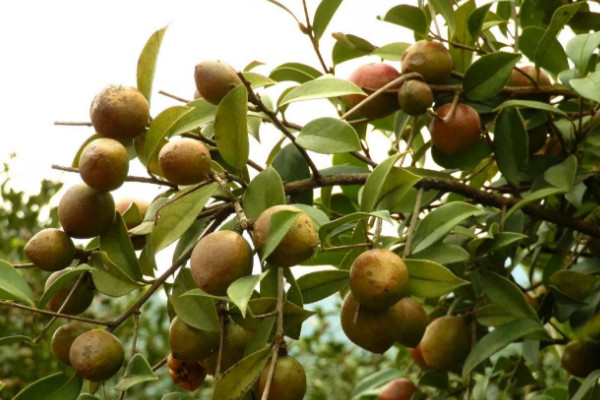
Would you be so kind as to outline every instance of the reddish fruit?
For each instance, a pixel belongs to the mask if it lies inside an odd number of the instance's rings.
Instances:
[[[169,368],[169,373],[173,381],[183,389],[189,391],[194,391],[203,383],[206,377],[206,372],[201,362],[199,361],[185,361],[176,359],[169,353],[167,360],[167,364]]]
[[[397,378],[387,383],[382,389],[379,394],[379,400],[410,400],[413,395],[418,392],[418,388],[409,380],[405,378]]]
[[[410,354],[412,359],[415,363],[422,370],[428,370],[429,368],[424,358],[423,357],[421,350],[419,346],[416,347],[410,350]]]
[[[459,103],[456,107],[454,114],[444,123],[444,119],[448,114],[451,109],[451,104],[446,104],[440,107],[437,111],[437,117],[432,118],[429,129],[433,146],[442,153],[447,155],[454,156],[462,154],[468,151],[478,143],[481,135],[481,123],[478,112],[468,105]]]
[[[451,74],[453,66],[453,60],[450,53],[441,43],[432,41],[422,40],[410,46],[403,54],[401,62],[403,73],[416,72],[421,74],[427,83],[442,84],[448,80]]]
[[[527,65],[525,66],[519,67],[520,71],[516,69],[512,70],[507,86],[528,87],[533,87],[537,85],[544,86],[549,86],[552,84],[548,75],[544,71],[540,69],[536,69],[535,65]]]
[[[393,67],[387,64],[380,63],[378,64],[369,64],[361,66],[354,71],[349,78],[349,80],[367,92],[371,93],[382,87],[400,76],[399,72]],[[356,113],[369,119],[376,119],[381,118],[394,112],[399,108],[397,99],[395,94],[391,93],[386,93],[379,96],[372,101],[368,103]],[[352,95],[343,96],[342,99],[351,109],[367,97],[365,96],[356,94]]]

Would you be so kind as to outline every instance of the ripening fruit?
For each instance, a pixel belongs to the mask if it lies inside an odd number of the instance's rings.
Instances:
[[[399,328],[396,332],[395,337],[395,341],[407,347],[414,347],[418,345],[422,338],[426,328],[429,322],[429,318],[422,304],[408,297],[399,301],[394,307],[398,309],[398,314],[402,315],[402,321]]]
[[[203,61],[195,66],[195,70],[194,77],[199,94],[209,102],[213,104],[218,105],[228,92],[238,85],[242,83],[236,71],[229,65],[220,61]]]
[[[552,84],[548,75],[544,71],[540,69],[536,69],[535,65],[526,65],[518,68],[522,71],[515,69],[512,70],[507,86],[528,87],[533,87],[537,85],[544,86],[549,86]],[[526,77],[523,72],[528,75]]]
[[[444,84],[449,78],[453,68],[453,60],[449,51],[439,42],[425,40],[421,40],[411,45],[403,54],[401,64],[403,73],[416,72],[421,74],[427,83],[438,84]]]
[[[54,357],[60,362],[66,365],[71,365],[69,357],[70,349],[72,344],[76,338],[88,330],[85,325],[79,322],[72,322],[61,326],[55,331],[51,340],[51,351]]]
[[[115,211],[115,206],[114,201],[110,193],[97,191],[84,184],[79,184],[72,187],[64,194],[59,203],[58,208],[58,218],[64,230],[69,236],[77,238],[90,238],[98,236],[108,229],[114,219]]]
[[[105,330],[95,329],[87,332],[79,336],[73,343],[70,350],[70,361],[72,366],[80,376],[91,381],[98,382],[108,379],[117,373],[124,361],[124,350],[122,344],[113,334]]]
[[[176,316],[171,322],[169,333],[169,339],[171,352],[175,358],[185,361],[196,361],[201,360],[206,357],[218,348],[220,337],[219,332],[212,332],[197,329],[188,325]]]
[[[208,178],[211,170],[211,158],[209,150],[199,141],[191,138],[182,138],[178,140],[173,140],[164,145],[159,153],[159,167],[164,177],[170,182],[176,185],[190,185],[202,182]]]
[[[301,364],[294,358],[288,355],[278,356],[267,400],[302,400],[306,392],[307,384],[305,371]],[[261,375],[258,381],[257,390],[258,398],[261,400],[266,387],[268,377],[269,363],[268,363]]]
[[[220,369],[222,373],[244,358],[244,354],[246,347],[252,338],[253,336],[253,332],[246,330],[232,321],[228,321],[225,327],[224,337],[221,360]],[[202,361],[208,373],[214,376],[216,369],[218,355],[219,351],[214,351],[213,353]]]
[[[80,314],[86,310],[91,304],[94,298],[94,292],[92,287],[90,286],[89,273],[84,272],[86,275],[60,313],[74,315]],[[61,308],[79,277],[73,277],[73,279],[65,285],[60,288],[49,300],[46,307],[53,312],[58,312]],[[45,285],[45,291],[63,274],[67,272],[67,270],[62,270],[52,273],[47,279]]]
[[[471,337],[469,328],[461,318],[454,316],[443,316],[432,321],[427,327],[419,346],[424,359],[427,365],[431,368],[437,370],[448,370],[460,364],[466,358],[469,353],[471,345]]]
[[[116,189],[122,185],[127,175],[129,168],[129,159],[127,150],[119,141],[108,138],[98,138],[87,144],[81,154],[79,161],[79,172],[84,182],[93,189],[104,192]]]
[[[398,101],[401,108],[406,114],[415,116],[424,114],[432,105],[434,100],[433,98],[433,94],[430,88],[426,83],[416,80],[410,80],[402,85],[398,93]]]
[[[225,295],[230,284],[241,277],[251,274],[253,261],[252,249],[248,243],[238,232],[223,230],[206,235],[195,246],[191,256],[190,265],[192,278],[198,287],[208,293],[215,295]]]
[[[385,309],[397,303],[402,297],[406,289],[408,281],[408,271],[402,259],[396,254],[391,251],[383,249],[371,249],[359,255],[354,261],[350,269],[350,288],[356,301],[367,308],[376,309]]]
[[[561,360],[561,364],[567,372],[577,377],[584,378],[591,372],[600,368],[600,343],[591,341],[573,340],[565,346]]]
[[[194,391],[202,384],[206,376],[206,372],[201,362],[199,361],[185,361],[174,358],[172,354],[169,354],[167,358],[167,364],[169,369],[169,373],[173,381],[179,385],[182,388],[188,391]]]
[[[318,244],[318,240],[317,231],[311,218],[306,213],[301,212],[288,232],[274,250],[267,258],[268,262],[277,267],[287,267],[299,264],[311,257]],[[253,224],[254,240],[255,247],[259,248],[267,241],[271,222],[271,218],[274,213],[284,210],[295,211],[301,211],[299,208],[288,205],[276,205],[265,210]]]
[[[397,378],[387,383],[382,389],[379,394],[379,400],[410,400],[413,395],[418,392],[418,388],[409,380],[405,378]]]
[[[149,120],[149,103],[141,92],[135,88],[127,86],[117,85],[112,85],[102,90],[94,99],[91,105],[90,112],[91,120],[96,132],[102,136],[119,140],[127,140],[132,139],[145,130]]]
[[[419,346],[416,347],[410,350],[410,354],[412,359],[415,363],[422,370],[428,370],[429,368],[424,359],[421,350]]]
[[[116,211],[123,215],[134,203],[139,211],[139,218],[129,220],[125,220],[126,226],[128,230],[132,229],[137,226],[143,221],[150,206],[149,202],[143,199],[135,198],[124,198],[119,200],[115,203],[115,207]]]
[[[371,93],[382,87],[400,76],[399,72],[393,67],[384,63],[374,63],[361,66],[354,71],[349,77],[349,81],[364,89],[367,93]],[[380,95],[357,111],[357,114],[370,119],[378,119],[390,114],[398,110],[398,102],[394,93],[386,93]],[[354,107],[367,97],[359,94],[342,96],[342,100],[351,108]],[[390,89],[398,88],[396,86]]]
[[[72,240],[65,232],[57,229],[44,229],[31,238],[24,247],[25,256],[38,268],[48,271],[57,271],[63,269],[71,264],[76,254],[76,249]]]
[[[457,106],[453,115],[448,122],[444,122],[443,118],[448,114],[451,109],[451,104],[446,104],[440,107],[437,111],[438,117],[432,118],[429,129],[433,146],[442,153],[447,155],[454,156],[462,154],[468,151],[478,143],[481,135],[481,123],[478,112],[468,105],[459,103]]]
[[[381,310],[370,309],[361,306],[357,315],[356,311],[358,305],[351,291],[346,294],[342,304],[340,316],[342,329],[346,335],[352,342],[366,350],[375,353],[383,353],[389,349],[395,341],[396,334],[400,328],[403,319],[402,310],[395,305],[387,309]]]

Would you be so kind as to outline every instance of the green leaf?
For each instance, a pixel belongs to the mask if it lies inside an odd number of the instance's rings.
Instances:
[[[382,20],[405,27],[419,34],[424,35],[427,33],[427,26],[428,26],[425,14],[421,8],[407,5],[401,5],[394,7],[387,12]]]
[[[600,32],[597,32],[589,34],[587,33],[578,35],[567,42],[566,51],[567,56],[571,59],[582,75],[585,75],[592,57],[600,44]]]
[[[561,110],[549,104],[537,101],[527,100],[507,100],[495,108],[492,112],[496,112],[506,108],[513,107],[519,107],[536,109],[560,115],[568,118],[568,114]]]
[[[229,298],[226,296],[214,295],[206,292],[199,288],[195,288],[188,291],[182,294],[181,297],[190,296],[196,296],[208,298],[217,300],[222,301],[229,301]]]
[[[254,334],[246,347],[244,352],[244,356],[251,354],[265,347],[268,343],[272,342],[272,336],[273,328],[275,327],[276,317],[268,317],[260,321],[254,329]]]
[[[77,279],[79,275],[87,271],[91,271],[94,269],[84,264],[74,268],[70,268],[64,269],[60,276],[46,289],[38,302],[37,308],[44,308],[48,301],[62,288],[69,284],[73,284]]]
[[[143,277],[138,260],[126,226],[120,213],[117,213],[109,229],[99,236],[100,250],[106,252],[109,256],[112,262],[118,266],[123,271],[133,280],[139,280]]]
[[[571,79],[569,82],[573,89],[575,91],[580,95],[585,98],[596,102],[600,102],[600,71],[596,71],[587,75],[586,77],[577,79]]]
[[[470,259],[470,254],[463,248],[457,245],[445,243],[438,243],[434,246],[430,246],[423,250],[412,255],[416,259],[422,259],[432,261],[443,265],[467,261]]]
[[[308,304],[316,302],[326,298],[338,292],[347,286],[349,281],[349,275],[347,270],[322,270],[305,274],[297,279],[297,283],[300,288],[304,302]]]
[[[32,290],[27,284],[25,280],[14,267],[5,261],[0,259],[0,299],[5,300],[12,300],[32,306],[34,306],[34,296]]]
[[[82,378],[76,375],[71,378],[64,373],[60,372],[40,379],[32,383],[19,392],[12,400],[76,400],[81,390],[83,382]]]
[[[484,270],[480,270],[472,274],[472,279],[473,283],[479,285],[482,291],[491,302],[499,307],[509,314],[519,318],[529,318],[534,320],[538,320],[537,314],[533,308],[529,305],[520,289],[512,282],[506,278],[494,272]]]
[[[540,332],[546,332],[541,324],[537,321],[530,319],[521,319],[499,327],[494,330],[479,340],[469,354],[463,365],[462,374],[465,380],[469,375],[479,364],[488,359],[493,355],[510,344],[530,334]]]
[[[186,292],[197,288],[192,278],[189,268],[182,268],[176,278],[173,287],[169,300],[173,307],[176,313],[182,321],[191,326],[198,329],[216,332],[220,331],[219,321],[214,301],[209,298],[197,296],[183,296]]]
[[[245,165],[249,155],[249,144],[247,126],[247,111],[248,113],[247,98],[248,94],[245,85],[238,85],[225,96],[217,107],[215,118],[215,141],[220,154],[228,164],[237,169],[241,169]]]
[[[285,204],[286,200],[285,196],[285,192],[282,180],[279,174],[274,168],[268,167],[257,175],[250,183],[244,194],[243,201],[243,206],[246,216],[251,220],[257,219],[263,211],[272,206],[281,204]]]
[[[168,134],[171,136],[179,135],[191,131],[214,121],[217,106],[210,103],[204,99],[201,98],[188,103],[187,107],[192,109],[175,122]]]
[[[369,176],[364,184],[360,205],[361,211],[369,212],[375,209],[385,200],[386,206],[390,206],[390,203],[399,202],[404,196],[421,178],[411,173],[404,169],[392,167],[398,159],[400,155],[395,155],[390,157],[377,166]],[[390,207],[380,207],[384,209]]]
[[[450,0],[431,0],[431,4],[432,4],[436,12],[442,15],[448,27],[448,36],[451,37],[454,35],[456,28],[456,18],[455,18],[453,6]]]
[[[410,45],[410,43],[400,42],[392,43],[380,47],[372,51],[371,55],[377,56],[390,61],[400,61],[402,58],[402,56],[406,50]]]
[[[285,63],[272,70],[269,76],[272,79],[279,82],[286,81],[291,81],[299,83],[304,83],[315,79],[323,75],[322,73],[314,68],[304,64],[298,63]]]
[[[552,46],[558,34],[564,26],[577,12],[583,4],[582,2],[573,4],[564,5],[556,9],[553,14],[549,25],[536,48],[534,59],[537,65],[544,66],[545,59],[553,56],[550,53]]]
[[[322,36],[334,15],[337,10],[342,2],[342,0],[322,0],[317,9],[313,21],[313,32],[316,39],[319,40]]]
[[[293,102],[316,99],[335,97],[352,94],[359,94],[366,95],[360,87],[349,81],[328,76],[317,79],[308,81],[292,89],[280,100],[279,105],[280,107],[286,104]]]
[[[7,346],[18,343],[31,342],[33,341],[30,337],[23,335],[12,335],[14,336],[9,336],[0,338],[0,346]]]
[[[550,196],[555,194],[564,193],[564,190],[554,187],[547,188],[543,188],[535,191],[527,195],[521,200],[507,211],[502,220],[502,224],[515,212],[519,210],[525,206],[529,204],[539,200]]]
[[[538,66],[547,70],[555,74],[559,74],[560,72],[569,68],[568,60],[564,50],[560,42],[555,38],[551,38],[549,41],[549,49],[544,58],[538,60]],[[523,54],[531,60],[535,60],[536,50],[546,31],[545,30],[535,26],[529,26],[523,30],[519,40],[519,47]]]
[[[529,158],[529,153],[528,134],[522,117],[519,111],[515,107],[503,109],[500,114],[495,125],[494,136],[494,151],[499,170],[510,184],[519,185],[519,171],[523,171],[527,166]]]
[[[472,37],[478,37],[480,34],[487,15],[489,10],[492,5],[492,3],[486,4],[478,8],[472,12],[468,19],[468,31]]]
[[[153,33],[147,41],[139,57],[137,67],[137,87],[142,93],[150,104],[153,83],[156,67],[159,50],[162,42],[163,37],[166,31],[167,27],[165,27]]]
[[[278,83],[270,78],[257,73],[247,71],[242,73],[244,77],[249,83],[252,88],[265,87],[271,86]]]
[[[555,187],[568,194],[573,188],[577,171],[577,158],[573,155],[571,155],[560,163],[547,169],[544,174],[544,180]]]
[[[303,127],[296,141],[297,144],[306,149],[319,153],[327,154],[342,153],[361,150],[360,142],[357,134],[353,127],[345,121],[335,118],[325,117],[311,121]]]
[[[157,212],[155,225],[150,237],[153,249],[155,253],[171,244],[181,236],[195,221],[199,212],[202,210],[207,202],[217,189],[218,184],[212,183],[202,187],[193,187],[181,193],[176,197],[171,200]]]
[[[151,381],[157,381],[158,377],[154,373],[151,366],[143,355],[138,353],[134,355],[128,363],[123,377],[120,381],[114,388],[119,391],[125,391],[138,384]]]
[[[361,394],[365,394],[370,389],[379,387],[393,379],[402,376],[402,372],[396,369],[384,369],[366,377],[356,384],[352,392],[352,398],[354,399]]]
[[[436,298],[448,293],[462,286],[470,284],[469,282],[461,279],[456,276],[447,268],[437,263],[426,260],[410,259],[404,259],[409,275],[407,290],[407,294],[419,297],[428,298]]]
[[[254,291],[254,289],[261,280],[266,276],[267,272],[264,272],[259,275],[251,275],[242,277],[231,283],[227,290],[227,294],[232,302],[239,308],[242,315],[245,319],[247,305]]]
[[[293,225],[300,213],[300,211],[292,210],[282,210],[272,213],[268,236],[266,241],[259,250],[263,261],[274,251]]]
[[[373,217],[380,218],[386,221],[391,223],[392,221],[388,210],[380,210],[382,211],[364,212],[357,212],[340,217],[329,223],[322,225],[319,231],[319,237],[321,242],[325,243],[329,235],[330,235],[338,228],[346,224],[363,219]]]
[[[336,41],[332,51],[332,60],[335,65],[356,58],[368,55],[376,49],[376,48],[373,44],[362,38],[355,35],[337,32],[332,34]]]
[[[467,21],[471,15],[476,9],[475,1],[469,0],[459,6],[455,11],[455,18],[458,22],[456,28],[455,34],[451,39],[452,42],[459,43],[468,46],[472,46],[475,42],[475,38],[470,34]],[[451,54],[454,62],[454,70],[461,72],[465,72],[470,65],[473,57],[473,52],[470,50],[464,49],[450,45],[449,48]]]
[[[102,400],[102,399],[96,396],[89,393],[81,393],[77,399],[78,400]]]
[[[491,54],[484,55],[472,64],[466,71],[463,82],[463,88],[465,96],[469,99],[474,101],[481,100],[486,100],[495,96],[507,83],[513,69],[522,55],[500,52]]]
[[[283,307],[284,319],[284,331],[285,335],[293,339],[298,340],[300,336],[301,328],[303,322],[316,313],[308,310],[307,310],[287,300]],[[270,313],[276,310],[277,300],[278,299],[269,297],[268,298],[262,297],[264,298],[253,299],[249,301],[248,306],[251,311],[251,315],[246,318],[250,319],[255,315]]]
[[[173,106],[163,111],[153,119],[146,134],[145,149],[144,148],[145,158],[149,165],[152,161],[157,159],[163,140],[168,137],[182,118],[192,111],[192,108],[184,106]]]
[[[419,252],[432,245],[450,232],[450,230],[464,220],[468,218],[482,213],[482,210],[473,205],[461,202],[451,202],[443,205],[435,209],[424,217],[418,224],[413,235],[413,244],[411,252]]]
[[[249,391],[260,376],[271,356],[271,347],[269,346],[249,355],[223,373],[223,374],[215,383],[211,398],[214,400],[239,400]]]
[[[598,381],[600,378],[600,370],[596,370],[588,375],[577,391],[570,400],[582,400],[590,398],[587,397],[590,391],[596,388]]]
[[[94,284],[99,291],[107,296],[116,297],[120,297],[131,292],[141,287],[116,265],[113,263],[105,252],[93,253],[90,260],[93,267],[92,276]]]

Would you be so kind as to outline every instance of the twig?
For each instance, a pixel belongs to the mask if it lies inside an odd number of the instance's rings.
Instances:
[[[153,367],[152,365],[152,371],[154,372],[161,368],[163,366],[167,363],[167,357],[166,357],[161,360],[162,361],[157,362]]]
[[[321,54],[319,46],[319,42],[314,35],[314,31],[310,20],[307,7],[306,0],[302,0],[303,8],[305,16],[306,26],[305,32],[309,37],[314,50],[325,73],[333,73],[332,69],[328,68]]]
[[[54,312],[43,310],[37,308],[26,306],[16,303],[9,301],[4,300],[0,300],[0,306],[5,306],[24,310],[28,311],[42,315],[60,318],[64,319],[77,321],[85,323],[97,325],[110,326],[110,322],[103,321],[72,315]]]
[[[404,251],[403,255],[405,259],[409,257],[411,253],[412,240],[415,229],[417,223],[420,210],[421,206],[422,197],[424,190],[423,188],[419,188],[417,194],[414,208],[409,227],[405,244]]]
[[[159,185],[166,186],[173,188],[176,188],[177,186],[172,184],[169,182],[165,181],[152,177],[127,176],[124,181],[132,182],[147,183]],[[76,168],[57,165],[53,163],[52,169],[75,173],[79,173],[79,170]]]
[[[60,121],[56,121],[55,120],[54,125],[61,126],[86,126],[90,127],[94,125],[90,122],[72,122]]]
[[[165,96],[179,101],[185,103],[189,103],[190,101],[190,100],[185,99],[167,92],[160,90],[158,93]]]
[[[138,337],[139,327],[140,312],[139,311],[134,313],[134,330],[132,340],[132,356],[136,354],[137,352],[136,345],[137,347],[137,341]]]
[[[371,240],[371,247],[375,248],[376,246],[377,248],[377,243],[379,240],[382,230],[382,219],[376,217],[375,224],[375,232]]]
[[[33,268],[36,266],[32,263],[26,263],[22,264],[12,264],[13,268],[18,269],[24,269]]]

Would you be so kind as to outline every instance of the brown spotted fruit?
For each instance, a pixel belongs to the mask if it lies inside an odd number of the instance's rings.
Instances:
[[[409,46],[402,56],[401,63],[403,73],[417,72],[423,76],[425,82],[435,84],[443,84],[449,79],[453,68],[453,60],[450,53],[441,43],[433,41],[421,40]]]
[[[58,218],[64,230],[69,236],[77,238],[90,238],[98,236],[107,230],[110,226],[114,219],[115,213],[115,206],[114,201],[110,193],[97,191],[84,184],[79,184],[72,187],[64,194],[59,203],[58,208]]]
[[[82,151],[79,160],[79,172],[82,179],[87,185],[96,190],[105,192],[114,190],[120,187],[126,179],[129,168],[129,159],[127,149],[119,141],[109,138],[98,138],[87,144]]]
[[[162,147],[159,153],[159,166],[162,174],[168,181],[176,185],[192,185],[207,180],[211,170],[211,158],[209,150],[198,140],[190,138],[181,138],[179,139],[170,141]]]
[[[452,104],[447,104],[443,105],[436,111],[437,117],[432,118],[429,127],[432,143],[437,150],[446,155],[455,156],[463,154],[467,152],[477,144],[481,136],[481,123],[479,115],[476,110],[466,104],[458,103],[453,114],[446,119],[452,109]]]
[[[229,65],[221,61],[203,61],[195,66],[194,78],[200,96],[213,104],[218,105],[225,96],[234,88],[242,83],[236,71]]]
[[[63,269],[71,264],[75,257],[76,253],[76,249],[72,240],[65,232],[57,229],[44,229],[36,234],[28,241],[24,247],[25,256],[38,268],[48,271],[57,271]]]
[[[454,368],[464,361],[470,351],[471,345],[471,333],[467,324],[460,317],[452,316],[443,316],[432,321],[427,327],[419,345],[420,350],[427,365],[431,368],[437,370],[448,370]]]
[[[169,333],[169,339],[171,354],[177,359],[185,361],[197,361],[201,360],[209,355],[217,349],[219,345],[220,336],[219,332],[200,330],[188,325],[176,316],[171,322]]]
[[[185,390],[192,391],[196,390],[204,381],[206,377],[206,372],[201,362],[199,361],[185,361],[174,358],[172,354],[169,354],[167,358],[167,365],[169,369],[169,373],[173,381],[179,386]]]
[[[111,333],[105,330],[95,329],[84,333],[75,339],[70,348],[69,358],[72,366],[78,374],[84,378],[94,382],[100,382],[109,379],[118,372],[122,365],[124,360],[124,350],[120,341]]]
[[[288,355],[283,355],[278,357],[273,375],[267,400],[302,400],[306,392],[307,385],[306,374],[304,369],[300,363],[294,358]],[[261,400],[268,381],[269,362],[258,379],[257,390],[257,395]]]
[[[88,330],[88,329],[82,322],[71,322],[61,326],[55,331],[51,340],[51,352],[58,361],[66,365],[71,366],[69,356],[71,346],[75,339]]]
[[[112,85],[104,89],[96,95],[91,105],[90,112],[91,120],[96,132],[102,136],[123,141],[129,140],[144,132],[149,120],[149,103],[141,92],[135,88],[127,86],[117,85]]]

